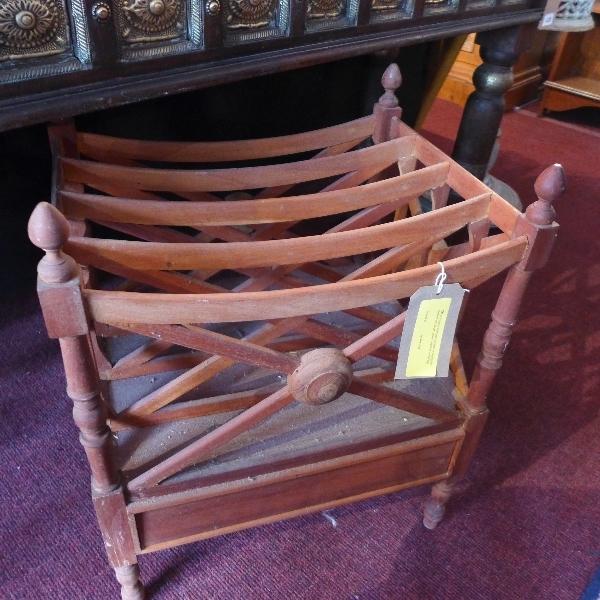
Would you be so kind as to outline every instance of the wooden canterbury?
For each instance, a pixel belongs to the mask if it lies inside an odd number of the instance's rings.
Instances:
[[[436,483],[425,508],[425,527],[437,526],[456,482],[465,472],[487,417],[486,398],[502,359],[531,272],[546,263],[557,229],[551,204],[565,187],[561,166],[551,166],[536,181],[537,200],[522,214],[402,122],[395,92],[401,78],[394,64],[381,79],[385,89],[371,116],[318,131],[269,139],[217,143],[138,141],[78,132],[69,124],[49,128],[56,163],[53,204],[40,203],[28,224],[31,241],[47,253],[39,264],[38,291],[49,335],[59,339],[75,418],[92,471],[92,495],[110,564],[114,567],[125,600],[143,597],[136,555],[425,483]],[[464,375],[457,342],[453,348],[450,378],[392,382],[407,296],[434,280],[442,260],[449,279],[471,289],[508,268],[471,382]],[[449,235],[462,231],[464,241],[449,245]],[[422,212],[420,198],[429,196],[432,210]],[[248,160],[253,166],[234,166]]]

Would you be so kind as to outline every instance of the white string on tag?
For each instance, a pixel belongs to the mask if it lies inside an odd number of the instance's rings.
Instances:
[[[435,293],[438,295],[441,293],[444,284],[447,278],[447,275],[444,266],[442,262],[437,263],[440,267],[441,271],[437,276],[435,280],[434,285],[436,289]]]

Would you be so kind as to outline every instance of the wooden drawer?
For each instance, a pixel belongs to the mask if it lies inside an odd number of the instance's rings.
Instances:
[[[129,506],[129,511],[135,513],[134,520],[138,535],[141,552],[148,552],[316,511],[444,478],[450,469],[463,437],[462,428],[407,442],[284,471],[263,477],[236,481],[202,490],[136,502]]]

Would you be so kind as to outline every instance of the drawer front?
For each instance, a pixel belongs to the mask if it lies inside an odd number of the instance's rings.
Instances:
[[[397,453],[366,460],[358,454],[356,462],[351,461],[336,469],[317,472],[286,479],[284,470],[279,479],[260,485],[241,487],[248,482],[233,482],[219,494],[135,514],[141,552],[147,552],[287,518],[429,482],[444,478],[451,467],[452,459],[461,439],[442,442],[403,452],[401,446]]]

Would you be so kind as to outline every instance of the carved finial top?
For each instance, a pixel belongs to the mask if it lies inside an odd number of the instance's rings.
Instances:
[[[544,170],[537,178],[534,187],[538,200],[530,205],[526,211],[527,218],[533,223],[540,225],[548,225],[553,222],[555,215],[555,211],[552,204],[566,189],[566,180],[563,168],[560,164],[554,164]]]
[[[67,241],[69,234],[69,226],[67,221],[63,215],[52,205],[46,202],[39,202],[31,215],[28,224],[28,232],[31,242],[38,247],[46,251],[58,250]]]
[[[386,107],[392,108],[398,106],[398,100],[395,94],[395,92],[400,86],[402,82],[402,78],[400,70],[396,63],[391,63],[386,69],[382,77],[381,82],[385,91],[379,100],[379,103]]]
[[[42,280],[48,283],[59,283],[67,281],[73,277],[76,272],[76,266],[72,260],[61,252],[61,248],[69,238],[69,224],[65,217],[52,205],[46,202],[39,202],[30,216],[28,227],[28,234],[32,243],[46,252],[46,256],[41,260],[38,266],[38,272]]]

